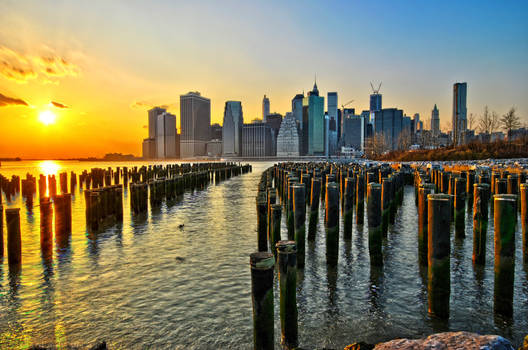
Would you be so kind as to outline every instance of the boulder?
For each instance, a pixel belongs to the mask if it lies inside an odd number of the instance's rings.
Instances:
[[[497,335],[479,335],[474,333],[464,332],[446,332],[431,335],[426,338],[418,339],[397,339],[382,343],[377,344],[374,348],[374,350],[447,350],[453,349],[462,350],[466,349],[489,350],[515,350],[509,340]]]

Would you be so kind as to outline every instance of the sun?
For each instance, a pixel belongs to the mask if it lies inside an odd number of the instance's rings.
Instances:
[[[45,125],[49,125],[55,123],[56,117],[56,115],[51,111],[48,110],[40,112],[39,117],[39,121]]]

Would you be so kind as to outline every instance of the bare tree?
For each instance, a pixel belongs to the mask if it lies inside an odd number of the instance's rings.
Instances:
[[[478,128],[481,133],[487,134],[491,134],[498,128],[499,122],[498,114],[494,111],[490,112],[488,108],[488,106],[485,106],[483,115],[480,116]]]
[[[511,107],[511,109],[505,114],[504,114],[500,120],[500,123],[502,127],[507,133],[508,140],[510,140],[511,136],[511,130],[516,129],[518,129],[521,125],[520,118],[516,115],[516,111],[515,107]]]
[[[411,133],[409,129],[405,129],[400,132],[400,133],[397,144],[398,144],[398,149],[401,150],[408,150],[410,147],[412,143],[412,137]]]
[[[476,120],[475,120],[476,118],[474,114],[472,113],[471,112],[468,119],[469,125],[469,129],[472,130],[473,130],[473,127]]]
[[[369,158],[376,158],[380,156],[389,149],[387,141],[383,133],[375,133],[373,136],[367,139],[365,147],[365,152]]]

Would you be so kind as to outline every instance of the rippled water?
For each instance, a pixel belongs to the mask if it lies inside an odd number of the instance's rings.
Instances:
[[[21,207],[23,262],[20,274],[10,273],[6,257],[0,263],[0,348],[24,348],[32,344],[87,345],[103,339],[113,348],[193,348],[200,349],[223,348],[243,349],[252,347],[252,312],[250,288],[249,254],[257,248],[255,197],[260,174],[271,163],[254,163],[252,173],[236,177],[200,192],[186,193],[182,201],[154,212],[143,218],[130,217],[128,191],[124,191],[124,223],[93,236],[85,230],[84,197],[77,191],[73,199],[73,231],[69,249],[62,251],[55,250],[52,265],[46,265],[40,257],[39,209],[28,212],[19,198],[8,206]],[[471,220],[467,220],[467,236],[462,242],[451,241],[451,287],[450,318],[447,324],[431,319],[427,312],[426,272],[418,267],[417,220],[413,189],[407,186],[403,204],[384,244],[385,262],[383,270],[371,270],[368,253],[367,230],[354,226],[352,241],[343,241],[341,232],[339,263],[337,271],[326,268],[324,230],[321,209],[317,240],[306,247],[306,267],[298,276],[299,329],[301,346],[341,348],[352,341],[378,342],[396,337],[417,337],[448,329],[500,334],[520,344],[528,329],[528,271],[522,264],[520,227],[517,234],[513,321],[501,320],[493,316],[493,226],[491,220],[487,243],[487,261],[483,271],[475,271],[471,262],[472,242]],[[49,163],[42,168],[38,162],[3,163],[0,173],[4,175],[64,171],[123,165],[118,163],[83,163],[75,162]],[[276,337],[279,341],[278,293],[276,289]],[[283,223],[283,238],[287,230]]]

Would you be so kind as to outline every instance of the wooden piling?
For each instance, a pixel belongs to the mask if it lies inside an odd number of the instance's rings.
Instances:
[[[254,349],[263,350],[274,350],[274,299],[273,292],[274,268],[275,260],[273,254],[266,252],[258,252],[250,255],[251,283],[253,314],[253,323]]]
[[[430,313],[442,319],[448,319],[449,315],[450,281],[450,231],[449,233],[451,204],[448,198],[441,195],[429,194],[427,199],[428,203],[428,308]]]
[[[528,264],[528,183],[521,183],[520,186],[520,196],[521,218],[522,242],[523,260],[525,264]]]
[[[22,261],[21,252],[21,241],[20,218],[20,208],[9,208],[5,210],[7,233],[7,245],[8,261],[9,265],[15,266],[20,265]]]
[[[339,247],[339,191],[335,182],[329,182],[326,186],[326,190],[325,203],[326,207],[325,214],[326,242],[326,250],[327,264],[331,266],[337,266]]]
[[[298,345],[298,317],[296,296],[297,278],[297,260],[296,255],[297,251],[295,241],[279,241],[276,247],[278,254],[279,280],[280,298],[280,311],[281,333],[281,344],[287,349],[295,349]]]
[[[358,225],[362,225],[364,221],[364,189],[365,187],[363,174],[357,174],[356,181],[356,224]]]
[[[454,186],[454,210],[455,232],[455,237],[460,238],[465,238],[465,202],[466,180],[456,176]]]
[[[42,197],[40,200],[40,240],[42,257],[47,261],[52,255],[53,237],[52,226],[53,216],[52,205],[51,201],[49,197]]]
[[[280,204],[273,204],[271,207],[271,218],[270,225],[271,229],[270,234],[270,248],[276,256],[276,249],[275,249],[277,242],[281,240],[281,226],[282,208]]]
[[[351,239],[352,235],[353,208],[354,196],[354,191],[355,183],[354,178],[346,177],[344,183],[344,188],[343,217],[344,239]]]
[[[516,210],[515,199],[499,195],[494,195],[494,202],[494,269],[495,273],[494,284],[494,313],[510,318],[513,316],[513,307],[512,305],[513,299],[514,266],[515,258],[515,222]]]
[[[369,183],[367,191],[367,211],[369,235],[368,244],[369,242],[369,252],[371,265],[376,266],[383,266],[382,245],[382,238],[383,234],[382,229],[382,185],[375,183]]]
[[[419,262],[421,265],[428,266],[428,209],[427,196],[434,193],[435,185],[426,183],[421,185],[418,190],[418,240]]]
[[[486,240],[488,225],[488,204],[490,196],[490,188],[489,184],[483,183],[474,184],[473,199],[473,249],[472,260],[474,264],[483,266],[485,265],[486,251]]]
[[[295,237],[295,241],[297,245],[297,265],[299,268],[303,268],[305,264],[305,240],[306,232],[305,227],[306,215],[305,192],[305,188],[303,184],[295,184],[293,188],[294,214]]]
[[[311,185],[311,191],[310,208],[309,219],[308,240],[311,241],[315,240],[316,235],[318,218],[319,214],[319,207],[321,188],[321,178],[313,177]]]
[[[267,201],[265,193],[259,193],[256,199],[257,215],[258,239],[258,251],[264,252],[268,250],[267,245],[268,245],[267,240]]]

